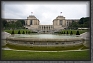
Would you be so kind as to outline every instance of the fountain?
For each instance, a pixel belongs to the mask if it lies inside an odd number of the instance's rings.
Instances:
[[[21,47],[25,46],[23,47],[33,48],[33,50],[36,48],[46,48],[48,49],[51,48],[49,49],[54,48],[61,48],[59,47],[64,48],[72,48],[72,49],[83,45],[84,41],[84,37],[83,39],[80,35],[80,37],[76,37],[76,35],[65,35],[51,34],[16,34],[12,35],[8,37],[6,37],[6,44],[19,47],[19,46],[23,46]]]

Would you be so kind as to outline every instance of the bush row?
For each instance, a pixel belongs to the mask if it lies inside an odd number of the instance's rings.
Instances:
[[[21,33],[20,30],[19,30],[17,34],[25,34],[30,34],[31,32],[32,31],[28,31],[24,32],[24,31]],[[11,34],[15,34],[13,29],[11,33]]]
[[[64,34],[68,34],[73,35],[73,34],[72,30],[69,34],[67,30],[67,32],[63,31],[61,32],[56,32],[54,33]],[[80,35],[80,32],[78,31],[77,30],[76,35]]]

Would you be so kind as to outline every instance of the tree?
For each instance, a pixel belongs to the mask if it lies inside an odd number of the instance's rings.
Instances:
[[[74,33],[71,31],[70,34],[71,35]]]
[[[77,30],[76,35],[80,35],[79,30],[78,32]]]
[[[28,35],[29,34],[32,32],[28,31]]]
[[[19,21],[17,21],[15,22],[17,26],[15,27],[19,28],[22,28],[22,23]]]
[[[18,20],[19,23],[20,21],[23,27],[25,25],[25,21],[23,20]]]
[[[7,22],[5,19],[1,19],[2,23],[1,22],[1,27],[4,29],[9,26],[6,26]]]
[[[16,27],[15,28],[16,25],[14,21],[11,21],[10,24],[10,28],[15,29]]]
[[[73,22],[69,25],[68,29],[72,29],[85,28],[89,28],[89,25],[90,17],[82,17],[78,22],[72,21]]]
[[[19,29],[18,34],[21,34]]]
[[[7,21],[3,19],[2,20],[2,25],[5,27],[7,23]]]
[[[83,24],[84,22],[84,18],[82,18],[79,20],[79,24]]]
[[[63,34],[63,31],[60,33]]]

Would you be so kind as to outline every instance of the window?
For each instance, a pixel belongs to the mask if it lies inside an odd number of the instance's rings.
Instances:
[[[32,20],[30,20],[30,25],[32,25]]]
[[[62,20],[60,20],[59,24],[62,25]]]

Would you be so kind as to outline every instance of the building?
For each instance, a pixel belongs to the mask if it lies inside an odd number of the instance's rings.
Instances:
[[[78,19],[65,19],[65,17],[63,16],[57,16],[53,21],[53,25],[40,25],[40,23],[39,19],[37,19],[34,15],[30,15],[26,18],[28,19],[6,19],[7,22],[11,21],[24,20],[25,20],[25,26],[23,26],[27,29],[31,30],[35,32],[42,33],[53,33],[67,28],[73,21],[78,22],[80,20]]]

